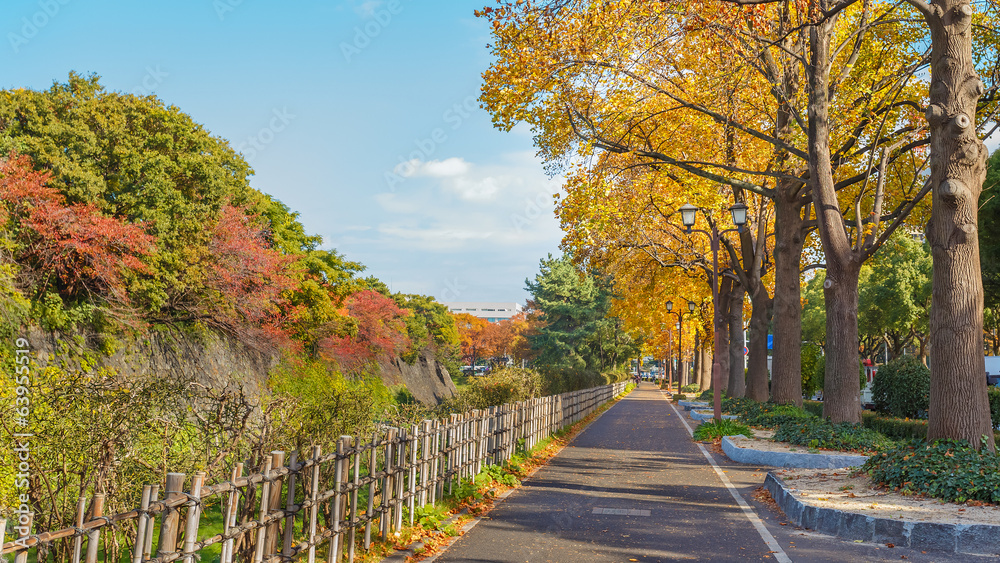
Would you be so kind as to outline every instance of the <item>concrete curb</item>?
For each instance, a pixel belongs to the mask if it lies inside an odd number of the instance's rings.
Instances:
[[[807,468],[839,468],[857,466],[862,464],[867,460],[867,456],[842,454],[784,452],[774,452],[738,447],[727,436],[722,439],[722,449],[729,458],[740,463],[778,467]]]
[[[839,510],[808,505],[797,498],[780,478],[769,472],[763,484],[776,503],[794,525],[848,540],[886,544],[891,543],[898,547],[938,551],[949,553],[976,555],[1000,555],[1000,526],[983,524],[967,525],[883,519]]]
[[[681,400],[683,401],[678,401],[678,405],[684,408],[684,410],[689,411],[693,408],[706,408],[710,406],[708,402],[702,401],[693,401]]]
[[[693,409],[689,411],[691,419],[698,421],[710,420],[714,418],[714,411],[702,411]],[[723,414],[722,417],[723,419],[732,420],[738,419],[736,415]]]

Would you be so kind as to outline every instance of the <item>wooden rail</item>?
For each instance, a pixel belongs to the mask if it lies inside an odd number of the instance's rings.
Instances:
[[[206,485],[203,472],[187,478],[182,473],[168,473],[164,483],[144,486],[139,507],[122,514],[103,515],[104,495],[78,499],[76,527],[30,534],[32,514],[20,515],[20,527],[27,520],[28,533],[3,545],[2,555],[13,554],[15,563],[27,563],[30,550],[59,541],[71,542],[72,563],[98,563],[103,532],[109,525],[116,530],[124,522],[134,522],[135,530],[126,539],[133,563],[195,562],[207,547],[220,545],[220,562],[250,561],[254,563],[305,560],[312,563],[325,543],[327,562],[354,561],[357,550],[368,550],[375,535],[385,539],[415,519],[416,509],[441,499],[463,481],[471,479],[487,465],[501,465],[523,447],[526,451],[564,426],[573,424],[625,390],[625,382],[458,414],[444,420],[426,420],[409,428],[384,427],[369,438],[341,436],[335,452],[325,454],[316,446],[302,459],[293,451],[286,463],[285,452],[273,452],[258,473],[243,476],[243,464],[237,464],[227,481]],[[222,531],[209,536],[200,532],[201,518],[208,508],[221,514]],[[4,538],[7,522],[0,519],[0,539]],[[110,561],[105,549],[104,562]]]

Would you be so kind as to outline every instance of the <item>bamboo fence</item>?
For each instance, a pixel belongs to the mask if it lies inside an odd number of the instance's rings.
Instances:
[[[370,548],[375,535],[385,540],[408,523],[412,526],[417,508],[437,502],[462,482],[473,478],[488,464],[501,465],[523,447],[526,451],[564,426],[573,424],[625,390],[625,382],[458,414],[444,420],[426,420],[409,428],[384,427],[369,438],[341,436],[334,452],[325,453],[315,446],[303,460],[298,453],[273,452],[257,473],[243,475],[243,464],[237,464],[228,480],[206,486],[204,474],[167,473],[164,484],[144,485],[140,505],[129,512],[107,516],[103,514],[104,494],[79,498],[76,527],[31,534],[31,515],[21,515],[19,526],[27,525],[28,533],[2,545],[3,561],[12,553],[14,563],[28,563],[32,549],[37,556],[39,548],[65,541],[72,563],[110,562],[106,542],[127,527],[127,549],[132,563],[195,562],[209,548],[221,563],[248,561],[255,563],[306,560],[311,563],[322,553],[328,563],[353,562],[358,551]],[[218,512],[223,528],[209,536],[198,527],[207,508]],[[0,538],[5,538],[7,520],[0,520]]]

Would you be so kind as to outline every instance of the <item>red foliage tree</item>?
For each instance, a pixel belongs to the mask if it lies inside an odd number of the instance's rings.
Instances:
[[[282,336],[281,322],[289,313],[288,301],[283,294],[296,286],[295,257],[282,254],[270,244],[265,221],[241,208],[225,204],[212,231],[212,237],[208,247],[208,263],[205,274],[205,285],[210,291],[210,305],[202,313],[207,314],[209,323],[237,332],[239,336],[248,336],[263,331],[271,336]]]
[[[323,355],[329,359],[335,360],[343,371],[354,373],[361,371],[365,366],[381,361],[387,361],[396,356],[409,347],[410,343],[404,319],[410,312],[397,306],[393,300],[373,290],[363,290],[348,297],[345,304],[350,317],[356,322],[357,328],[356,334],[345,336],[335,336],[324,339],[320,344]]]
[[[64,196],[46,184],[51,174],[33,171],[29,157],[12,155],[8,159],[0,161],[0,200],[3,204],[5,219],[14,237],[14,259],[34,273],[32,292],[39,296],[54,287],[66,298],[98,297],[110,302],[127,302],[125,275],[129,272],[143,273],[149,270],[143,259],[153,251],[154,239],[140,224],[129,224],[115,218],[105,216],[93,205],[67,204]]]

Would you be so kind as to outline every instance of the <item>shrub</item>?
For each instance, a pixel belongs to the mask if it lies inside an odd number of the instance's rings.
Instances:
[[[823,405],[823,401],[803,401],[803,409],[807,412],[817,417],[822,418]]]
[[[1000,387],[990,387],[988,393],[989,404],[990,406],[991,418],[994,429],[1000,429]]]
[[[786,422],[813,417],[801,408],[791,405],[779,405],[772,403],[763,403],[743,398],[736,399],[724,399],[722,408],[728,413],[737,415],[739,420],[744,423],[752,426],[774,428]]]
[[[749,438],[754,437],[751,429],[746,425],[730,419],[724,419],[719,421],[711,420],[702,422],[695,430],[693,434],[694,439],[699,440],[721,439],[724,436],[739,435],[743,435]]]
[[[701,393],[697,398],[697,400],[702,401],[712,401],[714,398],[714,392],[710,389]]]
[[[508,367],[495,370],[484,376],[475,379],[468,390],[469,400],[473,407],[481,409],[525,400],[542,396],[544,383],[541,375],[535,370]]]
[[[894,359],[880,368],[873,382],[872,395],[876,411],[902,418],[914,418],[921,414],[925,414],[929,407],[930,371],[918,358],[909,355]]]
[[[1000,456],[987,452],[978,452],[962,441],[942,441],[932,443],[912,442],[903,444],[870,457],[862,469],[868,472],[873,481],[902,491],[926,495],[952,502],[965,502],[971,500],[996,503],[1000,502]]]
[[[873,430],[882,434],[889,438],[900,440],[907,440],[915,438],[926,439],[927,431],[927,420],[883,417],[869,411],[865,411],[862,416],[863,420],[862,424],[867,428]]]
[[[695,393],[700,390],[700,386],[697,384],[690,384],[682,387],[680,391],[687,393]]]
[[[672,396],[675,401],[687,400],[687,396],[685,394],[681,393],[678,393]]]
[[[895,442],[872,430],[865,428],[861,424],[841,423],[834,423],[810,417],[786,421],[779,426],[773,437],[774,441],[781,441],[803,446],[839,450],[854,450],[862,452],[871,452],[884,450],[894,446]]]
[[[825,360],[821,347],[815,344],[809,343],[802,345],[800,352],[801,366],[801,370],[802,392],[804,396],[809,397],[813,396],[816,392],[822,389],[824,369],[820,367],[825,365]]]

